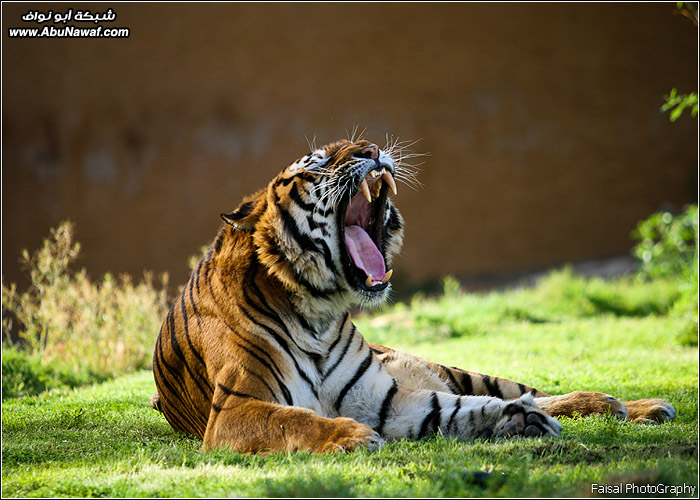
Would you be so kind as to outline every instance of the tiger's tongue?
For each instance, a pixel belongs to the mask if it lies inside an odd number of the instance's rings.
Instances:
[[[385,264],[383,257],[370,237],[362,227],[355,225],[345,226],[345,239],[348,250],[356,266],[364,272],[367,276],[371,275],[377,281],[382,280],[386,273]]]

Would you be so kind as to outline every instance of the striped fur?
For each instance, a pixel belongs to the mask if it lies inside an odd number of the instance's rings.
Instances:
[[[388,196],[394,180],[409,180],[412,173],[400,160],[403,150],[395,143],[382,150],[365,140],[337,142],[315,150],[282,171],[267,187],[248,197],[231,213],[222,214],[224,225],[169,311],[156,342],[153,364],[157,392],[152,401],[175,430],[201,437],[204,449],[226,447],[245,452],[310,450],[319,453],[380,445],[385,439],[418,438],[437,432],[458,437],[529,435],[558,435],[561,425],[537,405],[558,409],[552,414],[572,414],[571,396],[551,396],[522,384],[434,364],[381,346],[368,344],[353,324],[348,310],[356,306],[370,307],[382,303],[390,291],[391,263],[401,246],[404,222]],[[583,393],[576,411],[585,415],[588,402],[600,403],[595,411],[625,411],[620,402],[599,393]],[[350,225],[363,237],[348,237]]]

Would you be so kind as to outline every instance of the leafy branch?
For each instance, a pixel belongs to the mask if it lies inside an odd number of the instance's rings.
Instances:
[[[688,94],[679,94],[676,88],[673,88],[669,94],[664,96],[665,103],[661,108],[662,112],[670,111],[669,119],[674,122],[682,115],[685,109],[690,109],[691,117],[696,117],[698,112],[698,96],[697,92],[692,92]],[[674,10],[674,14],[682,15],[691,21],[697,28],[698,24],[698,2],[677,2]]]

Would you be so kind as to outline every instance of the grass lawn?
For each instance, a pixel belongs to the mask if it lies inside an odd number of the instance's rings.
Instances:
[[[659,301],[674,299],[663,283],[628,288],[608,283],[576,282],[568,278],[554,286],[551,282],[535,289],[483,295],[464,295],[452,290],[438,300],[419,299],[389,307],[380,315],[360,315],[355,322],[368,340],[383,343],[441,363],[517,380],[554,394],[577,389],[603,391],[624,399],[659,397],[673,404],[678,412],[676,421],[655,427],[622,422],[606,416],[562,420],[564,428],[560,438],[506,439],[463,441],[436,436],[420,441],[395,441],[377,450],[317,457],[306,453],[253,456],[221,451],[202,454],[199,440],[174,433],[162,416],[149,408],[148,399],[155,388],[151,373],[143,370],[104,383],[76,389],[55,389],[36,396],[5,400],[2,405],[2,497],[156,497],[165,496],[356,497],[590,496],[592,483],[696,487],[678,496],[698,496],[698,348],[677,343],[678,320]],[[627,491],[634,496],[645,496],[643,490]],[[676,496],[667,490],[660,496]]]

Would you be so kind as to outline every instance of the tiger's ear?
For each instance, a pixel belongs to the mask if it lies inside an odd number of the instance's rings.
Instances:
[[[262,190],[248,197],[231,213],[226,213],[222,212],[220,215],[223,221],[228,224],[237,229],[246,230],[252,230],[255,224],[264,210],[264,190]]]

